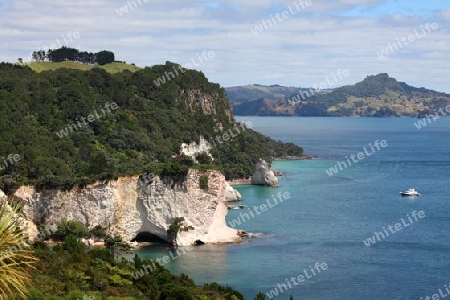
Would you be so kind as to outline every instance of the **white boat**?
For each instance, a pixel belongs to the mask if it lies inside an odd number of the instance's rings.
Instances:
[[[418,191],[413,188],[411,188],[406,191],[402,192],[400,192],[401,196],[419,196],[421,195]]]

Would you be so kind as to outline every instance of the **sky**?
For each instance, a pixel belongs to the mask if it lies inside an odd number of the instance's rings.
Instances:
[[[216,82],[225,87],[250,84],[281,85],[301,87],[310,87],[325,82],[328,89],[359,82],[368,76],[383,73],[414,86],[450,93],[450,0],[219,0],[37,0],[0,0],[0,61],[16,62],[19,57],[29,61],[32,51],[63,46],[77,48],[81,51],[97,52],[103,50],[109,50],[115,53],[116,59],[144,67],[171,61],[203,72],[212,82]]]

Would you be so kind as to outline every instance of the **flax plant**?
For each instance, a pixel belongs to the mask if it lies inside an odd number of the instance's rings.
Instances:
[[[21,224],[20,211],[19,206],[13,204],[9,204],[6,198],[0,199],[0,300],[12,299],[16,299],[17,296],[26,298],[27,292],[27,286],[31,281],[30,271],[34,269],[34,265],[37,260],[33,254],[31,246],[27,241],[27,238],[23,231]]]

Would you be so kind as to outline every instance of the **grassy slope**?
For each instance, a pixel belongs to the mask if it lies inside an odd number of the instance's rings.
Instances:
[[[125,70],[128,70],[132,72],[138,71],[139,67],[119,62],[115,62],[101,66],[95,65],[86,65],[82,64],[72,61],[65,61],[63,62],[32,62],[28,65],[33,71],[39,72],[51,70],[55,70],[61,68],[65,68],[81,70],[88,70],[97,67],[105,69],[109,73],[114,73],[121,72]]]

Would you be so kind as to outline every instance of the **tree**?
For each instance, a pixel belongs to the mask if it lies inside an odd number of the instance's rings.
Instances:
[[[36,52],[36,55],[37,61],[42,62],[46,61],[45,60],[46,55],[45,50],[40,50]]]
[[[69,236],[72,235],[79,239],[82,238],[86,238],[90,236],[89,231],[81,222],[72,220],[66,221],[67,220],[63,220],[58,223],[57,224],[57,230],[53,235],[53,236],[56,240],[63,241]]]
[[[27,243],[26,238],[21,227],[21,220],[19,216],[19,207],[11,207],[5,199],[1,199],[0,202],[0,299],[15,299],[16,295],[24,297],[28,293],[26,285],[30,282],[29,270],[34,268],[34,264],[37,260],[34,256],[31,250],[31,246]]]
[[[200,188],[204,190],[204,191],[208,191],[208,176],[206,175],[201,175],[199,179],[199,184]]]
[[[172,241],[172,243],[175,243],[178,233],[183,225],[184,219],[185,221],[184,217],[175,217],[169,227],[167,231],[168,239]]]
[[[115,58],[114,53],[110,51],[104,50],[102,51],[101,51],[96,54],[97,62],[100,65],[104,65],[109,63],[114,62]]]
[[[104,242],[105,243],[105,247],[111,252],[114,257],[116,257],[117,251],[121,251],[128,250],[130,249],[130,245],[122,240],[122,238],[118,235],[110,236],[112,235],[107,235]]]
[[[98,239],[97,240],[106,238],[107,234],[105,229],[101,226],[99,225],[97,225],[90,230],[90,234],[94,239]]]
[[[196,160],[201,164],[208,164],[212,162],[212,159],[210,155],[207,154],[209,153],[203,152],[201,153],[200,154],[196,156]]]

